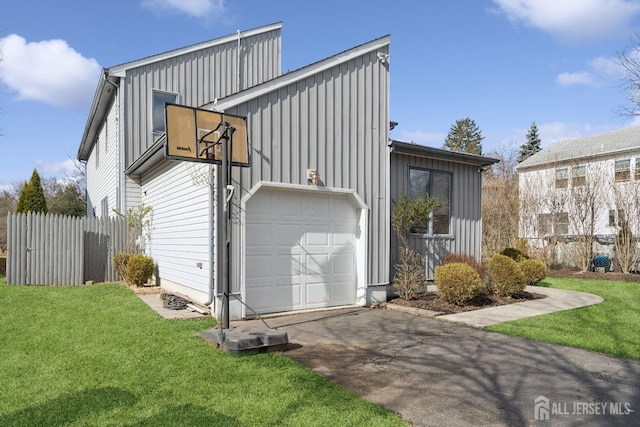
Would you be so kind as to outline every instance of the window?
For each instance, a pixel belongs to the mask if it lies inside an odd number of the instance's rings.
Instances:
[[[566,168],[559,168],[561,169],[556,169],[555,174],[556,175],[555,180],[555,186],[558,190],[559,189],[567,188],[569,179],[568,169]]]
[[[586,184],[586,173],[585,166],[579,166],[577,167],[573,167],[572,170],[572,186],[574,187],[585,186]]]
[[[635,161],[635,180],[640,180],[640,158],[636,158]]]
[[[560,235],[568,235],[568,213],[564,212],[554,214],[548,213],[542,214],[538,214],[538,221],[539,233],[541,236]]]
[[[619,160],[615,161],[615,181],[619,182],[620,181],[628,181],[630,178],[630,158],[625,160]]]
[[[152,111],[153,133],[160,133],[165,132],[166,128],[165,123],[165,103],[177,103],[177,94],[170,93],[157,91],[153,91],[152,107]]]
[[[431,234],[444,235],[450,234],[451,212],[451,183],[452,175],[446,172],[442,172],[423,169],[409,168],[409,197],[413,199],[424,197],[426,195],[436,198],[439,202],[441,206],[433,212],[431,224]]]
[[[99,164],[100,143],[100,139],[98,138],[96,139],[95,148],[95,167],[98,168]]]
[[[622,209],[618,210],[612,209],[613,210],[609,210],[609,226],[614,227],[624,222],[625,216],[625,211]]]
[[[108,209],[109,211],[108,197],[106,197],[102,199],[101,204],[101,216],[106,217],[107,217],[109,213]]]

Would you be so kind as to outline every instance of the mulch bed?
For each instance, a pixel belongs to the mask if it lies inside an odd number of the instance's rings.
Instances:
[[[509,297],[500,297],[486,293],[482,294],[462,305],[451,304],[443,300],[434,292],[426,292],[411,300],[404,300],[399,298],[389,301],[390,303],[409,307],[425,309],[439,312],[445,314],[452,314],[509,304],[538,299],[545,298],[545,295],[538,294],[527,292],[521,292]]]
[[[462,305],[451,304],[444,301],[434,292],[426,292],[411,300],[405,300],[397,298],[389,301],[389,303],[416,308],[420,308],[440,312],[444,314],[452,314],[509,304],[544,298],[547,296],[534,293],[524,292],[508,297],[498,297],[492,294],[484,293]],[[602,280],[631,282],[640,283],[640,274],[626,274],[611,272],[604,273],[592,272],[580,272],[568,270],[551,270],[547,273],[549,277],[579,278]]]

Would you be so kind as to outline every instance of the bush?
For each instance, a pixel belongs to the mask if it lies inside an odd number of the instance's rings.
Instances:
[[[114,256],[113,261],[113,265],[116,272],[122,280],[126,280],[127,266],[129,260],[132,254],[124,252],[117,252]]]
[[[417,252],[406,246],[402,246],[400,250],[400,260],[395,266],[394,285],[399,297],[403,299],[410,299],[415,298],[417,292],[423,289],[426,283],[426,279],[424,263],[424,258]]]
[[[500,296],[508,296],[523,291],[526,286],[525,276],[516,262],[507,256],[500,254],[496,254],[490,258],[488,265],[489,286],[493,293]]]
[[[540,260],[534,259],[526,259],[519,262],[518,265],[525,277],[526,283],[528,285],[534,285],[546,277],[547,273],[547,269],[545,265]]]
[[[154,271],[154,263],[152,258],[139,254],[134,254],[130,256],[127,264],[125,280],[129,285],[140,286],[146,284],[153,275]]]
[[[437,294],[444,300],[450,303],[460,305],[478,295],[481,288],[481,279],[478,271],[467,263],[459,262],[454,262],[437,267],[435,273],[434,281],[437,287]]]
[[[452,263],[464,263],[474,268],[479,274],[482,280],[486,272],[486,269],[483,263],[479,261],[474,257],[468,254],[460,253],[447,253],[444,258],[444,265]]]
[[[512,247],[509,247],[504,249],[501,253],[503,255],[508,257],[517,262],[518,262],[525,259],[529,259],[529,256],[527,254],[520,250]]]

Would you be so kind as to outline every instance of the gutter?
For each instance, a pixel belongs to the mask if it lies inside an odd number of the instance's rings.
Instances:
[[[116,94],[119,88],[118,82],[119,78],[110,76],[108,69],[104,68],[94,97],[89,116],[77,154],[77,159],[83,161],[87,160],[97,136],[97,132],[105,115],[108,108]]]

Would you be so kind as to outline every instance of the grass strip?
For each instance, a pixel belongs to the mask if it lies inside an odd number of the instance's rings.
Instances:
[[[507,322],[486,327],[485,330],[519,336],[541,341],[569,346],[631,359],[640,359],[640,287],[640,283],[564,278],[548,278],[538,284],[546,287],[573,290],[600,295],[605,301],[600,304]]]

